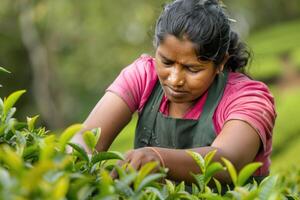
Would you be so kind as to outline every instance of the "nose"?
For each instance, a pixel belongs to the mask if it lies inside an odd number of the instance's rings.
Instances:
[[[168,80],[170,84],[171,85],[175,87],[179,87],[184,85],[185,81],[184,71],[182,70],[180,66],[173,66],[171,69],[171,71],[168,77]]]

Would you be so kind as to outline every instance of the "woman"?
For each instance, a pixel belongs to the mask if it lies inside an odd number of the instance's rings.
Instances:
[[[253,174],[258,177],[268,175],[269,171],[272,139],[272,131],[276,117],[273,98],[265,84],[251,79],[241,73],[248,62],[249,54],[244,44],[240,42],[237,34],[231,30],[230,21],[219,3],[215,0],[176,0],[166,6],[157,21],[154,40],[155,50],[155,58],[143,55],[123,70],[119,76],[112,84],[90,114],[84,123],[85,130],[101,126],[101,135],[96,147],[98,151],[106,151],[120,131],[130,120],[133,113],[138,110],[139,118],[135,138],[135,149],[127,152],[125,161],[137,169],[150,161],[157,161],[163,166],[169,168],[168,178],[175,180],[194,182],[190,172],[199,173],[197,165],[186,152],[187,148],[204,155],[216,148],[217,152],[214,159],[218,161],[222,157],[229,159],[237,169],[241,169],[246,164],[254,161],[258,161],[264,164]],[[230,182],[229,175],[225,172],[218,174],[217,178],[223,182]],[[75,137],[80,138],[80,133]]]

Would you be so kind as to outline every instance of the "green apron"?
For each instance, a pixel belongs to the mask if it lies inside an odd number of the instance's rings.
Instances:
[[[163,97],[163,90],[159,82],[157,82],[145,106],[140,114],[135,134],[135,139],[134,148],[138,148],[150,146],[178,149],[183,149],[199,147],[210,146],[216,137],[213,121],[213,115],[222,97],[227,82],[228,72],[226,69],[223,73],[217,75],[212,85],[208,90],[208,95],[201,114],[199,120],[184,119],[174,118],[166,116],[159,112],[159,108]],[[262,181],[265,176],[252,176],[247,182],[251,182],[255,179],[258,183]],[[227,186],[223,185],[224,193],[226,190]],[[186,188],[189,190],[192,188]]]
[[[223,95],[224,89],[226,85],[228,74],[226,70],[223,74],[217,75],[212,85],[209,89],[207,98],[200,117],[198,120],[174,118],[165,116],[159,112],[159,109],[163,95],[163,90],[158,80],[143,110],[140,114],[135,134],[135,143],[134,147],[137,148],[148,146],[165,147],[165,148],[182,149],[207,146],[210,146],[214,140],[216,136],[214,125],[212,120],[215,110],[219,103]]]

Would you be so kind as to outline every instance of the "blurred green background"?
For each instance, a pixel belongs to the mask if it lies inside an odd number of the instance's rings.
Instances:
[[[24,121],[26,116],[40,115],[40,123],[52,130],[59,130],[75,122],[82,122],[110,84],[122,69],[143,53],[153,54],[152,39],[155,21],[165,1],[159,0],[47,0],[0,0],[0,66],[7,68],[12,74],[0,74],[0,92],[1,98],[16,90],[24,89],[28,91],[17,104],[17,117]],[[300,157],[295,155],[300,151],[300,121],[299,117],[300,109],[299,103],[300,91],[300,0],[230,0],[224,1],[230,14],[237,22],[232,24],[233,28],[247,41],[253,52],[253,59],[248,68],[248,73],[255,78],[265,82],[271,89],[275,97],[278,116],[274,132],[273,161],[272,170],[276,171],[299,163]],[[112,146],[113,150],[124,151],[132,147],[134,128],[136,121],[136,115],[132,121],[122,132]]]

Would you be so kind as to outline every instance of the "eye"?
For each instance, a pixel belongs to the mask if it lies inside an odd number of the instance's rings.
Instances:
[[[198,69],[190,67],[185,68],[190,72],[193,73],[197,73],[201,71],[203,69]]]
[[[162,61],[163,64],[167,66],[171,66],[173,63],[174,62],[166,61]]]

